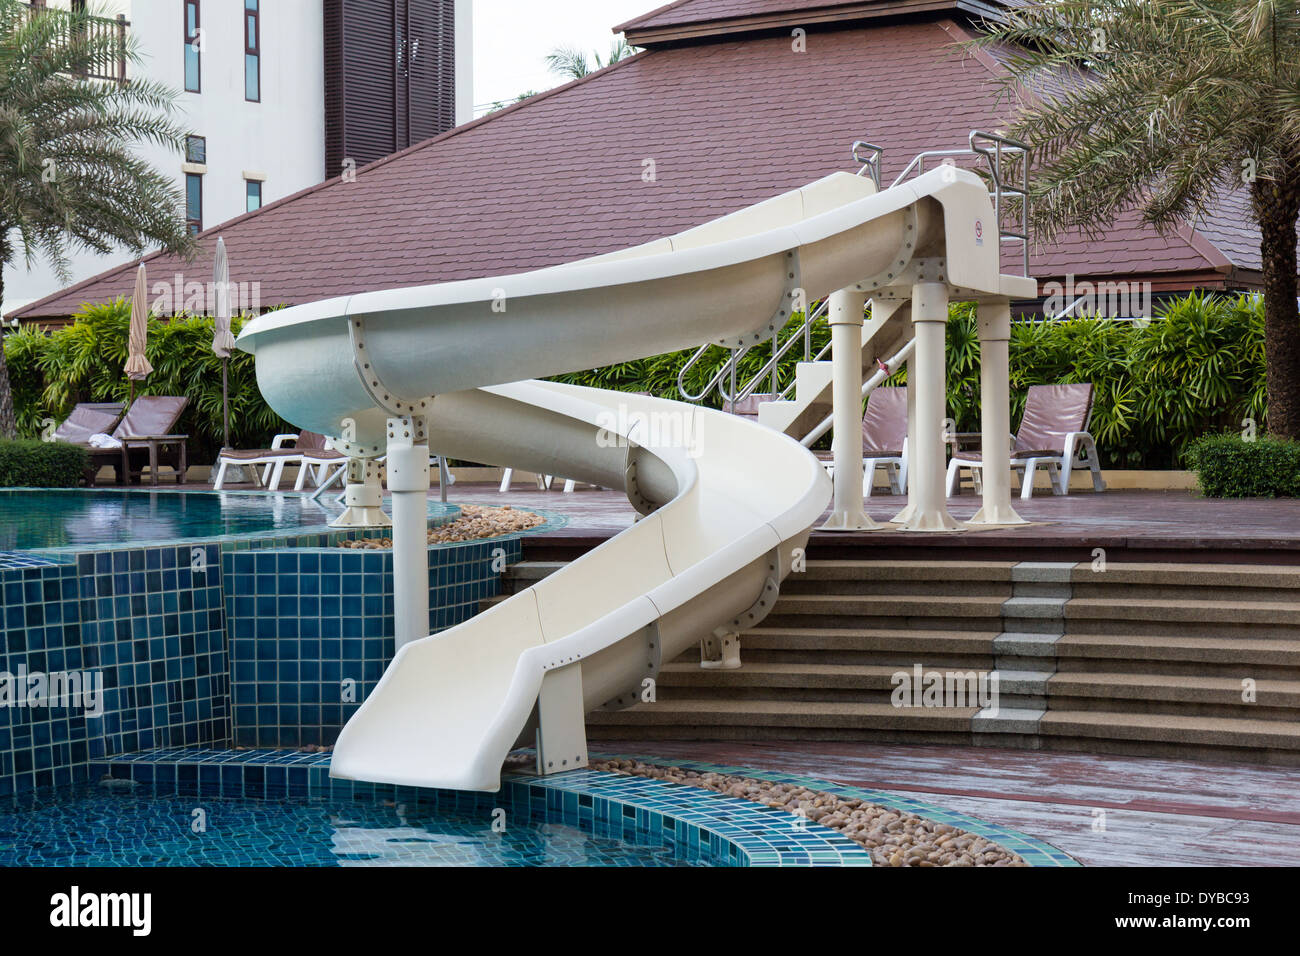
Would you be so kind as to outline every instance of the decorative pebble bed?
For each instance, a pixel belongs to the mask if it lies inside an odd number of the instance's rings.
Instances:
[[[507,505],[498,507],[467,505],[462,505],[460,518],[428,531],[427,539],[429,544],[437,544],[479,540],[528,530],[545,523],[547,519],[543,516],[532,512],[516,510]],[[337,546],[341,548],[369,550],[391,549],[392,537],[376,537],[342,541]]]
[[[592,759],[590,769],[645,777],[702,788],[728,796],[745,799],[802,816],[838,832],[869,850],[876,866],[984,866],[1021,867],[1030,865],[1019,855],[991,841],[947,824],[937,823],[909,813],[792,784],[771,782],[748,777],[659,766],[634,759]]]

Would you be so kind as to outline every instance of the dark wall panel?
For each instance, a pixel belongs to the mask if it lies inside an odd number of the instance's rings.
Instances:
[[[352,159],[358,167],[447,130],[455,125],[455,0],[325,0],[325,28],[326,178],[338,176],[346,159]]]

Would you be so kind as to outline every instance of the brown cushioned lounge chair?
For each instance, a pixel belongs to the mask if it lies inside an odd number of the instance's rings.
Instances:
[[[907,485],[907,438],[908,426],[907,391],[905,387],[886,387],[880,386],[870,391],[862,423],[863,455],[863,496],[870,497],[873,490],[876,468],[884,468],[891,492],[896,495],[905,493]],[[817,455],[829,471],[833,471],[833,451],[818,451]]]
[[[145,463],[149,464],[152,484],[157,485],[160,465],[166,464],[173,469],[178,484],[183,482],[187,466],[186,435],[171,433],[189,401],[185,396],[139,396],[132,404],[126,414],[110,434],[123,444],[120,448],[89,448],[88,484],[93,486],[96,473],[104,465],[114,465],[118,485],[140,478]]]
[[[302,431],[296,434],[279,434],[273,439],[271,449],[223,450],[218,458],[214,489],[221,490],[229,467],[242,466],[249,470],[257,487],[271,491],[277,491],[285,465],[297,465],[299,469],[294,490],[302,490],[310,472],[314,474],[315,483],[319,486],[326,467],[346,461],[344,454],[328,448],[325,436],[311,431]]]
[[[1093,387],[1090,383],[1059,385],[1036,385],[1029,388],[1020,428],[1012,438],[1010,465],[1021,474],[1021,499],[1029,499],[1032,495],[1035,468],[1041,466],[1048,470],[1054,495],[1067,495],[1072,469],[1086,468],[1090,470],[1095,492],[1105,491],[1094,441],[1087,431],[1092,409]],[[980,451],[960,450],[950,460],[947,477],[947,495],[953,494],[961,468],[982,469],[984,463]]]
[[[99,433],[108,434],[113,430],[121,419],[124,407],[122,403],[79,403],[53,433],[52,440],[83,445],[87,444],[91,436]]]

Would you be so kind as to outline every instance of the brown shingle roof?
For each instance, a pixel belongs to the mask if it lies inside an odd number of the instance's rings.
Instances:
[[[679,0],[614,27],[614,32],[623,32],[632,45],[650,46],[663,43],[736,33],[815,25],[923,12],[956,14],[962,8],[983,10],[1004,0]]]
[[[954,48],[955,24],[933,21],[810,33],[806,53],[793,53],[787,36],[752,37],[652,50],[363,168],[353,183],[332,180],[205,232],[201,257],[190,267],[166,254],[147,258],[152,282],[184,271],[190,280],[208,280],[216,235],[224,235],[235,281],[260,281],[262,305],[290,304],[361,291],[523,271],[597,254],[667,235],[848,167],[848,143],[861,136],[885,146],[884,177],[888,183],[921,149],[963,147],[970,129],[996,127],[1008,104],[999,100],[990,60]],[[1037,276],[1147,272],[1203,273],[1224,267],[1205,236],[1161,236],[1127,219],[1100,241],[1066,240],[1032,258]],[[17,311],[22,318],[67,316],[83,304],[131,293],[135,263],[122,266]],[[646,161],[653,161],[654,182],[643,181]]]

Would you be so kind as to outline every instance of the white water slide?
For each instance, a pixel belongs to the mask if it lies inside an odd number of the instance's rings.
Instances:
[[[255,354],[259,386],[274,410],[300,427],[342,437],[337,446],[359,459],[387,454],[395,536],[413,524],[419,531],[394,544],[398,651],[383,677],[342,731],[331,759],[333,776],[406,785],[494,791],[511,748],[536,742],[540,773],[571,769],[586,764],[585,712],[635,703],[660,667],[697,641],[711,650],[763,618],[831,494],[831,482],[815,457],[792,438],[750,421],[693,405],[540,381],[523,381],[696,346],[703,341],[746,346],[768,338],[790,318],[792,304],[848,288],[863,296],[894,290],[907,299],[919,283],[936,283],[962,298],[1007,294],[1011,277],[999,275],[998,233],[988,190],[975,174],[946,166],[879,193],[869,178],[841,172],[678,235],[612,254],[528,273],[353,295],[272,312],[247,325],[237,344]],[[423,522],[428,453],[557,475],[626,490],[641,520],[565,568],[456,627],[428,637]],[[350,479],[358,488],[365,471],[357,461]]]

